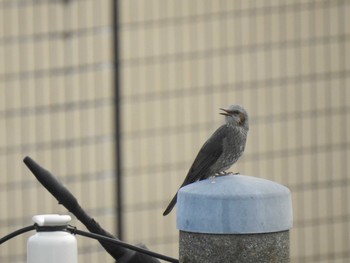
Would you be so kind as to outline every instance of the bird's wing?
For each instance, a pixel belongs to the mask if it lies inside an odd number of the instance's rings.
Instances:
[[[223,152],[223,147],[224,141],[226,137],[227,127],[226,125],[223,125],[217,129],[214,133],[205,143],[200,150],[193,163],[182,185],[183,186],[194,182],[200,179],[201,174],[202,175],[216,162]]]
[[[207,175],[207,170],[216,162],[223,152],[223,145],[226,137],[227,127],[225,124],[217,129],[214,133],[205,143],[200,150],[191,167],[185,179],[180,188],[186,185],[194,182],[201,179],[202,175]],[[177,201],[177,192],[166,209],[163,214],[164,216],[170,213]]]

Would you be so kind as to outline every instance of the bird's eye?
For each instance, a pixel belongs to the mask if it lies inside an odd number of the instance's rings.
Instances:
[[[234,113],[232,114],[238,115],[240,112],[236,110],[232,112]]]

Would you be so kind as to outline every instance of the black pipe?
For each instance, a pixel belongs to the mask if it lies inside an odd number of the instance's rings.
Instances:
[[[68,209],[79,221],[83,223],[90,232],[98,234],[115,239],[117,239],[114,236],[100,226],[98,222],[88,215],[84,209],[80,205],[78,201],[72,193],[50,172],[42,167],[27,155],[23,161],[42,185],[57,199],[59,203]],[[116,246],[109,242],[100,240],[99,242],[110,255],[119,263],[159,263],[159,260],[153,257],[120,246]],[[143,249],[148,249],[142,244],[137,244]]]

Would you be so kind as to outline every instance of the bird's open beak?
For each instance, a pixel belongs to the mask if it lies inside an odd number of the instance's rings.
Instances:
[[[231,116],[232,114],[230,111],[222,108],[219,109],[225,112],[220,112],[219,114],[227,116]]]

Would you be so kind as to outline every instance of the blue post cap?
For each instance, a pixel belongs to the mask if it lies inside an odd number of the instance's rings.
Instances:
[[[276,232],[288,230],[292,228],[293,219],[291,193],[288,188],[275,182],[264,179],[242,175],[234,175],[230,175],[211,178],[188,185],[179,190],[177,201],[177,228],[183,231],[201,233],[224,234],[243,234],[266,233]]]

